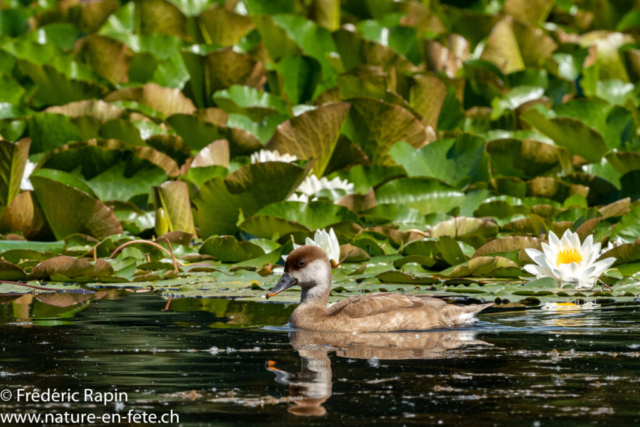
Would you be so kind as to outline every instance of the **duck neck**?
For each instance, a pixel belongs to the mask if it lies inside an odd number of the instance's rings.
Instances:
[[[308,308],[319,309],[326,314],[327,305],[330,292],[330,281],[329,284],[318,285],[310,287],[302,288],[300,307]]]
[[[326,313],[326,309],[329,296],[331,290],[332,274],[332,270],[331,265],[327,259],[323,260],[317,260],[311,263],[304,269],[303,274],[298,276],[302,290],[300,307],[321,309],[323,313]]]

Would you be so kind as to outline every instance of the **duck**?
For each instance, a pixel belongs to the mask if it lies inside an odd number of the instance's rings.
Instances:
[[[319,246],[303,245],[292,251],[286,259],[283,274],[273,289],[265,296],[268,299],[294,286],[300,286],[301,292],[300,303],[290,316],[289,325],[296,329],[323,332],[381,332],[414,331],[457,326],[473,322],[475,315],[493,304],[489,303],[464,306],[454,305],[432,295],[414,295],[390,293],[372,293],[355,296],[343,300],[326,307],[331,290],[332,266],[325,252]]]

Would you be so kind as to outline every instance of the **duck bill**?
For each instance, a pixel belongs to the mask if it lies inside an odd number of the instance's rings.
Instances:
[[[267,299],[274,296],[283,291],[284,291],[297,284],[297,279],[296,279],[288,273],[284,273],[276,285],[266,296]]]

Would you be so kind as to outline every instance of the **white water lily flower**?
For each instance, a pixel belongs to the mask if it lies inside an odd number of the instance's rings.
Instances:
[[[331,262],[332,266],[336,267],[340,261],[340,244],[332,227],[328,232],[325,230],[318,230],[315,232],[314,239],[307,237],[305,241],[305,245],[310,245],[319,247],[324,251]],[[294,243],[294,250],[301,246]],[[286,260],[286,255],[282,258]]]
[[[20,189],[24,191],[33,190],[33,187],[30,181],[30,176],[34,171],[37,164],[27,159],[20,186]]]
[[[272,151],[266,150],[260,150],[260,151],[251,155],[251,163],[253,164],[257,163],[274,162],[282,162],[289,163],[297,160],[297,157],[295,155],[291,155],[287,153],[281,154],[276,150]]]
[[[308,195],[304,194],[299,194],[299,195],[294,193],[286,200],[289,201],[293,201],[298,202],[309,203],[309,201],[316,201],[318,197],[315,197],[311,199]]]
[[[341,180],[338,176],[329,181],[326,177],[319,178],[312,174],[301,183],[297,191],[310,196],[322,190],[328,189],[329,190],[343,190],[348,194],[352,192],[355,184],[350,183],[346,180]]]
[[[578,234],[567,230],[560,240],[552,231],[549,235],[549,244],[542,243],[543,252],[531,248],[525,249],[527,254],[537,265],[531,264],[525,266],[524,270],[537,276],[537,278],[548,277],[552,278],[563,284],[571,284],[577,289],[592,289],[600,275],[612,265],[616,260],[615,258],[607,258],[603,260],[596,261],[600,255],[601,243],[593,243],[593,236],[589,235],[581,246]]]

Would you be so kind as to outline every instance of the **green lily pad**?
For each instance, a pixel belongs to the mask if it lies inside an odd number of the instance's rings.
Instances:
[[[398,271],[388,271],[380,274],[375,277],[384,283],[390,283],[423,284],[431,284],[440,283],[440,280],[430,277],[416,277],[409,274]]]
[[[80,233],[91,235],[99,239],[115,234],[122,233],[122,228],[119,222],[110,209],[101,202],[86,193],[48,178],[33,176],[32,181],[36,196],[44,214],[56,238],[61,240],[71,234]]]
[[[98,260],[95,264],[83,259],[79,259],[67,256],[59,256],[40,262],[30,273],[31,277],[35,279],[47,279],[55,274],[62,275],[71,279],[81,277],[107,276],[112,275],[114,271],[110,264],[103,260]]]
[[[529,179],[550,174],[556,173],[562,170],[562,164],[569,164],[569,156],[567,151],[559,147],[541,142],[526,139],[522,141],[514,139],[502,139],[492,141],[487,144],[487,152],[490,158],[492,172],[496,176],[502,175],[507,176],[513,176],[524,179]]]
[[[455,188],[434,179],[422,178],[401,178],[389,182],[379,187],[375,192],[377,203],[386,204],[391,204],[395,203],[404,205],[417,210],[424,215],[431,213],[444,213],[448,212],[461,204],[464,198],[464,194]]]
[[[409,176],[436,178],[456,187],[461,187],[474,182],[487,181],[489,176],[484,140],[478,137],[468,134],[464,134],[455,139],[441,140],[432,142],[417,150],[404,142],[400,142],[391,147],[390,154],[394,161],[405,168]]]
[[[351,105],[346,125],[350,139],[362,148],[374,165],[385,165],[390,166],[394,163],[389,153],[390,148],[398,141],[403,141],[415,148],[420,148],[430,140],[423,124],[409,111],[395,104],[390,104],[383,101],[366,98],[355,98],[348,101]],[[435,135],[431,135],[431,140],[435,139]]]
[[[205,241],[201,247],[199,253],[213,256],[223,262],[231,262],[236,263],[259,257],[265,254],[263,248],[249,241],[239,241],[233,236],[213,236]]]
[[[254,215],[266,215],[284,219],[301,224],[313,231],[319,229],[325,228],[333,224],[344,221],[349,221],[354,223],[358,222],[357,215],[345,207],[326,202],[313,202],[309,203],[289,202],[288,201],[271,204],[257,211]]]
[[[310,161],[305,170],[295,165],[281,162],[269,162],[244,166],[224,179],[217,177],[205,182],[194,200],[197,210],[197,220],[203,237],[233,233],[238,230],[237,224],[239,216],[249,217],[266,205],[286,199],[299,186],[314,163]]]
[[[272,139],[264,148],[294,155],[299,159],[305,160],[313,158],[317,160],[312,171],[318,176],[322,176],[329,162],[337,143],[340,130],[349,110],[349,105],[345,103],[333,103],[302,114],[279,125]]]
[[[259,87],[265,74],[265,68],[262,62],[254,57],[228,49],[222,49],[202,55],[198,52],[185,50],[181,52],[185,64],[191,78],[190,83],[196,106],[202,108],[214,106],[212,96],[216,91],[225,89],[235,85],[254,87]]]
[[[581,121],[576,119],[562,117],[551,119],[546,118],[538,111],[534,109],[529,109],[521,116],[524,120],[544,134],[550,137],[558,145],[566,148],[572,154],[576,154],[582,156],[589,162],[595,163],[599,162],[608,150],[607,144],[601,134]]]

